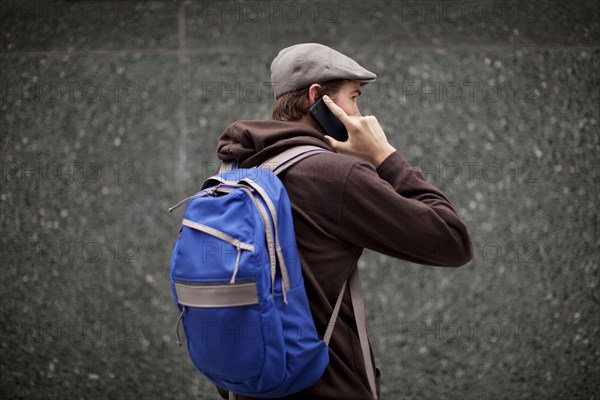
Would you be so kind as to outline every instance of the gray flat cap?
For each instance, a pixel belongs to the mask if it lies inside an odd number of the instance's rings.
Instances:
[[[327,46],[316,43],[301,43],[282,49],[271,64],[271,81],[274,93],[276,99],[284,94],[305,88],[312,84],[334,79],[346,79],[358,81],[363,85],[376,80],[376,75],[361,66],[355,61],[343,54]]]

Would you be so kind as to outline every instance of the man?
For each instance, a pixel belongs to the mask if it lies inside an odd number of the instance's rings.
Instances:
[[[342,285],[353,271],[364,248],[409,261],[429,265],[457,267],[467,263],[473,255],[467,229],[444,194],[426,181],[418,168],[412,167],[390,143],[375,116],[361,116],[357,102],[362,86],[375,80],[376,76],[348,57],[326,46],[314,43],[303,43],[283,49],[271,64],[271,76],[276,102],[273,108],[273,120],[251,121],[238,121],[227,127],[218,143],[218,155],[221,160],[236,160],[239,168],[253,167],[294,145],[315,145],[332,151],[311,156],[297,163],[280,176],[291,199],[296,236],[308,298],[318,334],[323,335]],[[372,396],[362,353],[350,295],[346,291],[330,344],[330,362],[320,381],[289,399],[368,399]],[[329,108],[347,127],[349,138],[346,142],[340,142],[322,133],[306,109],[322,96]],[[376,390],[379,396],[380,372],[375,369]],[[219,390],[225,399],[228,394]]]

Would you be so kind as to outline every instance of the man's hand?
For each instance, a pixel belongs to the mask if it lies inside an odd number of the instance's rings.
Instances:
[[[333,148],[342,152],[360,157],[370,162],[376,167],[395,151],[395,148],[388,143],[385,133],[374,116],[349,116],[336,104],[326,95],[322,97],[327,106],[333,113],[345,126],[348,131],[349,139],[345,142],[340,142],[327,135],[324,137]]]

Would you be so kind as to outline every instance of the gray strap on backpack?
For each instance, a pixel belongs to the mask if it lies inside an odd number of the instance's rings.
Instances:
[[[223,161],[220,166],[219,170],[218,170],[217,174],[221,174],[220,173],[232,170],[234,167],[234,162],[232,161]]]
[[[339,312],[347,284],[349,283],[350,287],[350,294],[358,332],[367,377],[371,391],[373,395],[373,399],[377,400],[377,394],[375,376],[367,334],[364,301],[361,285],[359,278],[358,267],[351,273],[348,279],[344,282],[333,311],[323,340],[328,346],[330,341]]]
[[[368,380],[371,391],[373,395],[373,399],[377,400],[377,393],[376,388],[375,373],[371,356],[367,333],[364,303],[363,295],[357,267],[349,278],[350,291],[359,337],[363,358],[365,365]]]
[[[304,145],[291,148],[263,162],[259,167],[269,170],[278,175],[296,163],[305,158],[318,153],[327,152],[329,151],[318,146],[308,145]],[[229,171],[235,168],[234,161],[223,161],[219,169],[218,173]]]

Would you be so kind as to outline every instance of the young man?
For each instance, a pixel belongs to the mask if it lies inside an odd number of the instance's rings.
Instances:
[[[300,145],[315,145],[332,151],[311,156],[299,162],[280,176],[291,199],[298,249],[301,259],[306,290],[318,334],[323,335],[343,283],[356,268],[358,260],[364,248],[412,262],[437,266],[458,267],[468,262],[473,255],[467,229],[444,194],[426,181],[418,168],[412,167],[388,141],[375,116],[361,116],[357,101],[362,86],[375,80],[376,76],[348,57],[326,46],[314,43],[303,43],[283,49],[272,62],[271,75],[276,102],[273,108],[273,120],[238,121],[227,127],[218,143],[218,155],[221,160],[235,160],[240,168],[255,166],[289,148]],[[319,382],[288,399],[372,399],[350,295],[346,291],[330,344],[330,362]],[[321,132],[306,109],[322,96],[332,112],[347,126],[349,137],[347,142],[339,142]],[[380,372],[376,369],[375,384],[378,396]],[[336,151],[356,156],[361,159],[341,154]],[[228,394],[220,390],[225,399]]]

